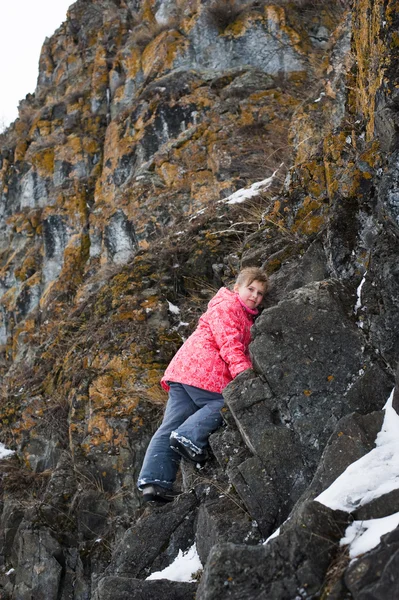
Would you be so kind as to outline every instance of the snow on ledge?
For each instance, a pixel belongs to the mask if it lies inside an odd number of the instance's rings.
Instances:
[[[399,488],[399,417],[392,405],[394,389],[385,406],[385,415],[382,427],[376,438],[376,447],[367,454],[347,467],[345,471],[325,490],[315,500],[329,507],[334,510],[338,509],[347,512],[351,512],[360,506],[367,504],[373,500]],[[355,559],[359,556],[371,550],[379,544],[382,536],[399,527],[399,511],[386,517],[360,521],[354,521],[346,530],[345,535],[340,542],[340,546],[349,545],[350,558]]]
[[[350,512],[395,489],[399,489],[399,416],[392,406],[393,390],[385,406],[385,417],[381,430],[376,437],[376,447],[367,454],[347,467],[345,471],[324,491],[314,500],[334,510],[338,509],[346,512]]]
[[[180,314],[180,310],[179,307],[178,307],[167,300],[168,306],[168,310],[173,314]]]
[[[349,556],[353,559],[371,550],[379,544],[382,536],[395,529],[399,524],[399,512],[393,514],[383,518],[359,521],[355,521],[345,530],[345,536],[340,541],[340,546],[350,545]]]
[[[261,181],[253,183],[249,188],[243,188],[235,192],[223,200],[221,201],[229,204],[236,204],[244,202],[247,199],[257,196],[261,192],[269,188],[273,181],[279,169],[282,165],[274,171],[271,176]]]
[[[0,441],[0,459],[5,458],[14,454],[14,451],[6,448]]]
[[[147,580],[166,579],[179,582],[193,582],[197,580],[192,577],[198,570],[203,568],[196,549],[196,545],[195,543],[185,552],[179,551],[178,555],[172,564],[161,571],[155,572],[146,578]]]

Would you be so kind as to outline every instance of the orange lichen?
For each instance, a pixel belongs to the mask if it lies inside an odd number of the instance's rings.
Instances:
[[[376,93],[382,83],[385,65],[381,59],[384,55],[384,48],[381,31],[384,9],[384,0],[358,0],[354,6],[353,18],[354,22],[353,30],[353,42],[357,63],[356,88],[356,108],[358,113],[363,114],[366,121],[367,140],[372,140],[374,136],[374,128]]]
[[[176,56],[184,51],[188,45],[188,40],[181,34],[177,31],[172,30],[170,31],[165,31],[160,34],[152,41],[148,45],[145,49],[142,56],[142,66],[144,75],[148,77],[155,74],[172,68]]]
[[[45,177],[52,176],[54,171],[54,156],[55,152],[53,147],[48,147],[50,148],[45,148],[36,152],[31,155],[32,164],[36,167],[37,171],[41,177]]]

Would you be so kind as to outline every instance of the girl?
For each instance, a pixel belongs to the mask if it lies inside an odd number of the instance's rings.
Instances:
[[[137,485],[143,492],[143,501],[170,502],[176,494],[172,489],[181,457],[202,465],[207,459],[206,449],[209,435],[218,428],[222,421],[220,410],[223,405],[222,391],[238,374],[252,367],[248,352],[250,337],[250,328],[267,288],[267,276],[260,268],[250,267],[242,270],[238,275],[233,292],[223,286],[209,302],[207,311],[200,317],[198,327],[178,351],[167,368],[160,384],[170,393],[162,424],[153,437],[148,447]]]

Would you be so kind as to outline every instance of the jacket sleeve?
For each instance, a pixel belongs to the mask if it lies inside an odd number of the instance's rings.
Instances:
[[[247,353],[247,348],[244,342],[244,333],[243,329],[244,325],[238,314],[237,310],[231,307],[226,307],[226,304],[220,303],[207,312],[207,320],[216,344],[219,349],[220,356],[226,363],[233,378],[246,369],[252,368],[252,364]]]

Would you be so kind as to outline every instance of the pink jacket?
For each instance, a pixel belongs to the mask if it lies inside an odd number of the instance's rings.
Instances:
[[[167,368],[160,382],[164,389],[169,390],[168,382],[176,382],[190,385],[214,392],[221,393],[225,386],[241,372],[252,367],[248,351],[248,347],[250,340],[250,330],[254,316],[258,312],[244,307],[237,294],[225,288],[221,288],[208,304],[208,309],[200,318],[196,329],[174,356]]]

